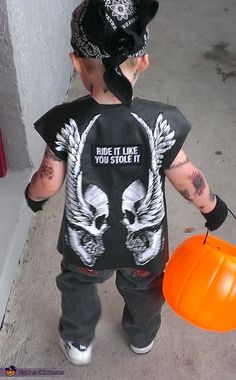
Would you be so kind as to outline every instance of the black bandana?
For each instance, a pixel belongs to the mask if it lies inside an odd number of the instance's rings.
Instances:
[[[94,58],[102,59],[105,67],[104,80],[108,89],[123,103],[130,105],[133,94],[132,86],[118,66],[128,58],[142,56],[146,50],[149,40],[149,31],[147,27],[148,23],[153,19],[157,12],[159,5],[158,1],[154,0],[85,0],[74,10],[71,23],[72,31],[72,35],[71,44],[76,54],[81,57]]]

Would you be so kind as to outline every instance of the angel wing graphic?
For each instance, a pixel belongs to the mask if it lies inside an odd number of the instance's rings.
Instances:
[[[58,151],[68,151],[68,160],[66,202],[66,215],[68,222],[68,234],[67,238],[70,245],[74,251],[86,265],[92,267],[95,263],[98,257],[103,254],[105,250],[102,239],[104,233],[108,226],[106,221],[109,213],[108,201],[108,197],[101,189],[94,185],[90,184],[83,193],[82,188],[82,181],[81,158],[86,140],[89,132],[100,115],[96,115],[90,122],[87,127],[81,135],[79,133],[77,123],[72,119],[69,120],[70,124],[65,124],[61,131],[61,134],[57,134],[57,139],[56,143]]]
[[[150,150],[152,155],[151,162],[151,167],[149,171],[149,178],[147,192],[141,181],[138,180],[132,183],[124,192],[122,198],[122,211],[124,216],[122,222],[126,226],[128,233],[126,240],[126,246],[132,252],[136,264],[143,265],[147,263],[155,257],[160,251],[164,242],[163,230],[161,223],[165,215],[164,199],[162,189],[162,182],[159,172],[165,152],[169,150],[175,143],[174,136],[176,132],[170,130],[170,126],[161,113],[156,120],[154,132],[141,117],[134,113],[131,114],[140,124],[145,130],[147,134],[150,146]]]

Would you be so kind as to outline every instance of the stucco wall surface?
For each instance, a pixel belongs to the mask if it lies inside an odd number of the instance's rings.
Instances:
[[[34,166],[37,166],[42,154],[42,149],[44,145],[40,137],[32,131],[33,122],[49,109],[57,103],[63,103],[69,83],[72,69],[68,54],[70,49],[70,24],[71,14],[73,10],[79,2],[78,0],[54,0],[50,1],[44,0],[7,0],[7,8],[10,30],[12,41],[15,66],[22,110],[22,116],[27,138],[27,150]]]
[[[13,57],[13,48],[9,29],[6,0],[1,0],[0,3],[0,127],[4,140],[8,166],[12,168],[21,169],[29,167],[29,161],[28,154],[26,150],[26,137],[22,117],[22,111],[20,103],[17,80],[15,67]]]
[[[41,160],[45,144],[33,128],[33,123],[43,114],[56,104],[62,103],[65,99],[69,84],[72,68],[68,55],[70,50],[70,20],[73,9],[79,4],[79,0],[0,0],[0,128],[3,134],[8,166],[7,176],[0,178],[0,238],[0,287],[1,291],[0,308],[0,329],[11,287],[23,250],[32,213],[26,205],[24,197],[24,190],[33,172]]]

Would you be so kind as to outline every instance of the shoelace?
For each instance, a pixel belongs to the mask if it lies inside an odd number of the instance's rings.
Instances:
[[[88,347],[80,344],[81,343],[73,342],[72,345],[73,346],[81,351],[85,351],[87,348]]]

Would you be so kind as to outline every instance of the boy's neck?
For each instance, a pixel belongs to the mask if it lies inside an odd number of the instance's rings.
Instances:
[[[94,83],[91,83],[90,88],[91,88],[90,95],[97,103],[102,104],[121,104],[121,101],[114,95],[110,92],[103,81],[98,81],[96,84],[96,80]],[[132,85],[132,87],[134,87],[137,77],[137,75],[134,79],[134,77],[128,78],[130,81]]]
[[[97,103],[102,104],[121,104],[121,101],[107,89],[105,85],[102,87],[96,88],[92,88],[92,92],[91,90],[90,95]]]
[[[94,90],[90,92],[90,96],[98,103],[101,104],[121,104],[121,101],[112,94],[109,90],[101,88],[96,91],[94,91]]]

